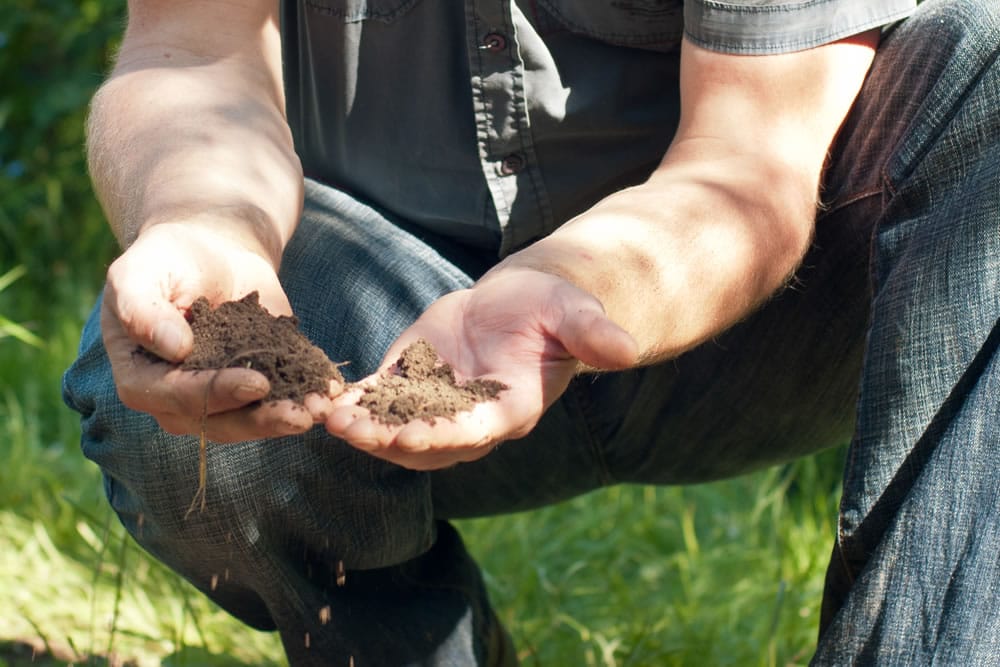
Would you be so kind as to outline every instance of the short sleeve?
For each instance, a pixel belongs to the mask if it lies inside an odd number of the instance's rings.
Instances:
[[[684,0],[685,35],[698,45],[711,50],[740,54],[774,54],[808,49],[891,23],[906,17],[915,9],[918,0]]]

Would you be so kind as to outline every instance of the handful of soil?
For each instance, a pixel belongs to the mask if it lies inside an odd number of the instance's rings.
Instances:
[[[214,370],[233,367],[250,368],[266,375],[271,387],[267,400],[287,399],[302,404],[307,393],[327,394],[331,379],[344,384],[343,376],[322,350],[311,343],[299,330],[297,317],[272,316],[260,305],[258,292],[252,292],[239,300],[225,302],[213,308],[203,296],[193,303],[186,315],[195,337],[192,353],[178,366],[184,370]],[[392,370],[380,378],[374,386],[365,387],[357,405],[367,409],[376,420],[389,425],[401,425],[420,418],[433,424],[435,418],[449,418],[460,412],[470,410],[477,403],[496,399],[508,386],[496,380],[482,379],[459,383],[451,366],[443,362],[429,341],[419,339],[403,351]]]
[[[374,386],[366,387],[357,405],[368,409],[375,419],[387,425],[401,425],[417,419],[422,419],[432,424],[437,417],[451,417],[460,412],[469,410],[477,403],[497,399],[501,391],[509,388],[503,382],[487,379],[478,379],[463,383],[457,382],[453,368],[441,360],[432,345],[424,339],[418,339],[404,350],[397,361],[393,370],[382,376]]]
[[[297,317],[272,316],[260,305],[258,292],[252,292],[238,301],[225,302],[213,309],[205,297],[198,298],[190,308],[187,317],[194,335],[193,351],[179,366],[185,370],[204,370],[237,367],[250,368],[264,374],[270,382],[269,400],[290,400],[302,404],[307,393],[328,394],[330,379],[343,383],[343,376],[322,350],[314,345],[299,331]]]

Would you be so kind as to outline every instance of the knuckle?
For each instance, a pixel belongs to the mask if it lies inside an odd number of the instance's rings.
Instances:
[[[401,453],[410,455],[415,454],[420,454],[428,451],[429,445],[422,439],[416,439],[412,440],[406,439],[399,439],[394,444],[394,448]]]

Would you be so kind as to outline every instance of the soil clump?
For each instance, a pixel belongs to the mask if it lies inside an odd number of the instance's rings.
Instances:
[[[301,404],[308,393],[327,394],[331,379],[344,385],[344,379],[337,366],[298,329],[298,319],[292,316],[273,316],[260,305],[258,292],[252,292],[239,300],[224,302],[213,308],[205,297],[198,298],[189,309],[187,318],[194,335],[193,352],[178,366],[184,370],[200,371],[236,367],[250,368],[265,375],[270,383],[270,392],[265,400],[290,400]],[[471,409],[477,403],[496,399],[508,386],[496,380],[480,379],[458,382],[453,368],[442,360],[428,340],[419,339],[404,350],[393,367],[373,385],[365,387],[357,405],[368,410],[374,419],[387,425],[400,425],[419,419],[433,423],[436,418],[447,418]]]
[[[270,391],[266,400],[290,400],[302,404],[307,393],[329,394],[331,379],[343,384],[343,377],[335,364],[298,329],[298,318],[290,316],[273,316],[260,305],[258,292],[252,292],[239,300],[226,302],[213,309],[205,297],[198,298],[190,307],[187,318],[194,334],[193,352],[179,365],[183,370],[210,370],[234,367],[250,368],[264,374],[270,382]]]
[[[393,368],[381,377],[376,384],[365,388],[358,405],[367,409],[376,420],[389,425],[400,425],[419,419],[434,423],[435,418],[449,418],[460,412],[469,410],[477,403],[497,399],[501,391],[509,388],[504,383],[489,379],[478,379],[459,384],[451,366],[441,360],[433,346],[425,339],[418,339],[403,351]]]

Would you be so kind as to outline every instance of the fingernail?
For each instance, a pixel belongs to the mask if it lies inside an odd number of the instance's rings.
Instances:
[[[159,321],[154,329],[152,339],[153,345],[160,356],[171,360],[176,359],[180,350],[182,338],[182,333],[176,325],[169,321]]]
[[[247,402],[255,401],[264,397],[266,393],[265,388],[254,384],[240,384],[235,387],[232,392],[233,397],[237,400]]]

